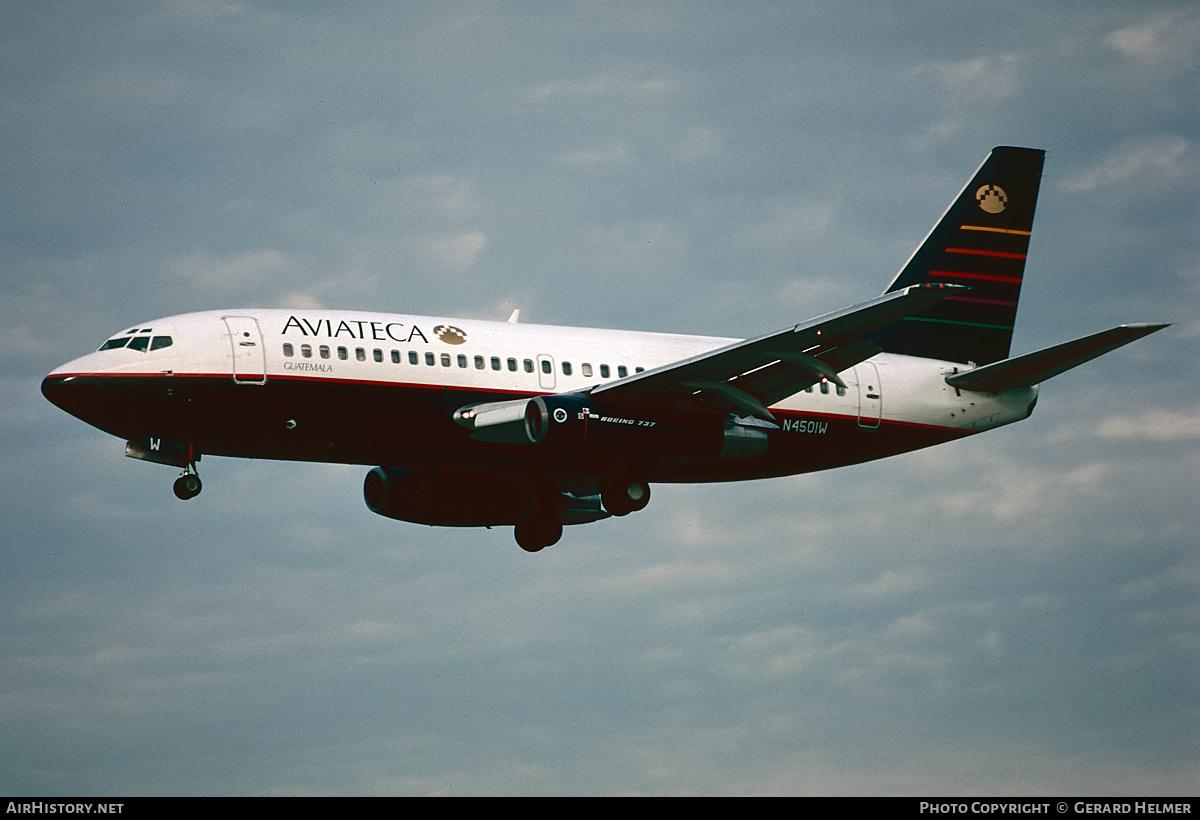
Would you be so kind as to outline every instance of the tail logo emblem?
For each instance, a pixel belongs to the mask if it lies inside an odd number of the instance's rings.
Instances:
[[[1006,192],[1000,187],[996,185],[984,185],[976,192],[975,196],[982,210],[991,214],[997,214],[1005,210],[1008,198]]]

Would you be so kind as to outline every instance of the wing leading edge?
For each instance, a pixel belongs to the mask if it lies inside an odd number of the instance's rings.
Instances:
[[[952,294],[960,294],[969,288],[947,283],[916,284],[871,300],[794,326],[592,388],[590,393],[633,403],[667,402],[675,406],[701,405],[740,415],[775,420],[767,407],[824,379],[843,385],[837,374],[875,355],[880,349],[867,334],[921,311]]]

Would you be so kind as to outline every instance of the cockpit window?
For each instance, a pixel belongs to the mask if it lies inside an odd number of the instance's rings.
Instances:
[[[123,348],[127,347],[131,349],[143,352],[156,350],[169,347],[173,344],[172,336],[156,336],[152,338],[148,336],[140,335],[134,337],[124,336],[111,339],[105,342],[98,350],[102,351]]]

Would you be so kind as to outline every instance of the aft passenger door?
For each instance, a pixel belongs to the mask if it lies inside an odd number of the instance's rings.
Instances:
[[[261,332],[256,318],[245,316],[230,316],[222,318],[229,332],[232,355],[232,371],[233,379],[236,384],[264,384],[266,380],[265,361]]]
[[[880,427],[882,392],[878,368],[874,362],[868,360],[859,364],[854,367],[858,393],[859,405],[858,426],[873,429]]]

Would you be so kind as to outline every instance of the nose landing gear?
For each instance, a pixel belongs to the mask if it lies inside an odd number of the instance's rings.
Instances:
[[[188,500],[198,495],[202,489],[202,482],[192,463],[186,467],[183,474],[176,479],[173,485],[173,490],[176,496],[181,500]]]

